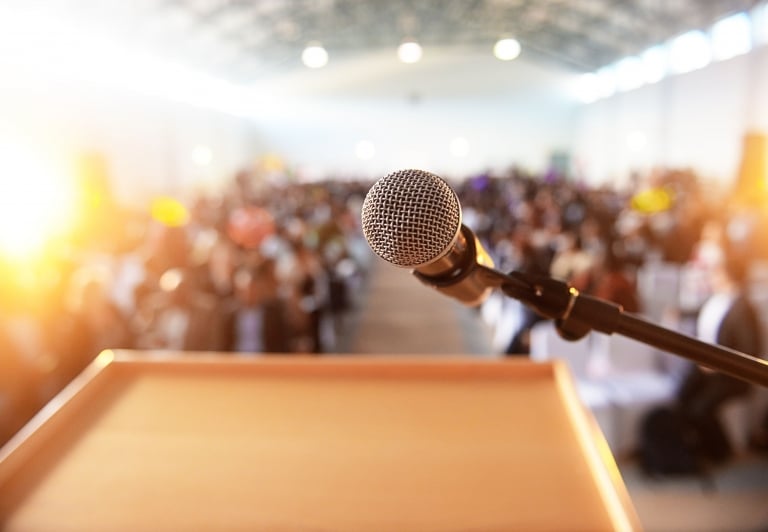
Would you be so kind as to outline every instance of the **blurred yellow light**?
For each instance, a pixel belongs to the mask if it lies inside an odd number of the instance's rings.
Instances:
[[[107,164],[104,156],[97,152],[87,152],[79,155],[76,161],[76,174],[78,178],[80,202],[85,211],[92,211],[99,208],[104,207],[107,202],[109,189]]]
[[[182,203],[175,199],[170,197],[158,197],[153,200],[151,207],[151,214],[153,219],[160,223],[169,227],[179,227],[183,226],[188,222],[189,216],[188,210]]]
[[[667,190],[663,188],[650,188],[639,192],[631,199],[632,208],[637,211],[648,214],[665,211],[671,208],[673,200],[671,193]]]
[[[0,180],[0,254],[15,259],[22,259],[42,253],[44,247],[51,239],[70,227],[74,217],[75,192],[73,182],[70,176],[40,154],[33,153],[20,146],[10,145],[0,145],[0,161],[2,165]]]

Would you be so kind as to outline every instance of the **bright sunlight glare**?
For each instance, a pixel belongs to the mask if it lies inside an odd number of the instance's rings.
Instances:
[[[0,178],[0,256],[15,259],[23,259],[41,253],[46,243],[72,222],[75,197],[73,183],[65,171],[59,169],[42,155],[33,153],[18,146],[0,144],[0,161],[2,161],[2,174]]]

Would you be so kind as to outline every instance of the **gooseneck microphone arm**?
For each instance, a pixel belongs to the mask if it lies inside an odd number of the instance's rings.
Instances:
[[[562,337],[568,340],[579,340],[593,329],[606,334],[617,333],[693,361],[709,368],[752,383],[768,387],[768,361],[722,346],[710,344],[652,323],[638,316],[625,312],[621,306],[595,297],[580,294],[577,290],[563,282],[550,278],[517,272],[505,273],[477,264],[483,278],[491,285],[497,287],[506,295],[519,300],[532,308],[543,317],[555,320],[558,331]]]

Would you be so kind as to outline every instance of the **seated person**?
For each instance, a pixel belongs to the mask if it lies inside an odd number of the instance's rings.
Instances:
[[[762,355],[762,342],[760,324],[757,312],[747,296],[744,287],[748,272],[747,263],[739,258],[726,256],[711,270],[711,285],[713,292],[702,307],[697,320],[697,336],[705,342],[722,345],[744,353],[758,356]],[[700,428],[708,456],[715,461],[727,458],[731,453],[731,447],[718,419],[720,409],[727,402],[750,393],[751,385],[744,381],[694,365],[685,376],[678,394],[678,405],[684,415]]]

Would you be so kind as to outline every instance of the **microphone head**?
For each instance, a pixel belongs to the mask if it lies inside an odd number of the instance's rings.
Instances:
[[[373,251],[383,259],[398,266],[412,268],[427,264],[442,256],[451,248],[461,229],[461,210],[458,198],[450,186],[438,176],[422,170],[407,169],[394,172],[378,180],[367,193],[362,208],[362,227],[364,235]]]

